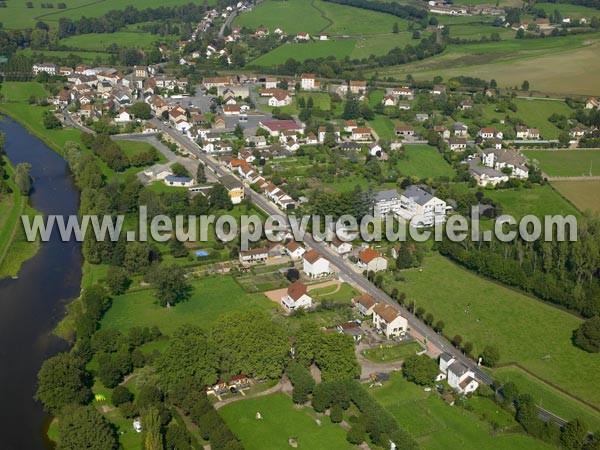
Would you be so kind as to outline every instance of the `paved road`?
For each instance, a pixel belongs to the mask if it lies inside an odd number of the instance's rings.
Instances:
[[[472,370],[477,378],[482,382],[489,385],[495,380],[480,368],[476,362],[464,355],[444,338],[422,323],[418,318],[405,308],[401,306],[383,291],[370,282],[361,274],[354,271],[351,263],[333,252],[325,243],[316,241],[308,232],[304,237],[304,243],[324,255],[337,270],[340,277],[345,281],[358,287],[378,300],[386,303],[397,309],[407,320],[409,328],[427,340],[427,345],[436,347],[441,351],[451,354],[457,360]],[[165,132],[170,134],[173,138],[202,161],[216,174],[220,176],[232,174],[213,158],[201,152],[199,148],[187,138],[176,131],[167,127],[157,119],[153,119],[153,124]],[[273,204],[261,195],[249,189],[247,195],[253,203],[270,215],[287,216]],[[553,419],[560,425],[564,425],[565,421],[542,408],[538,408],[542,419],[546,420]]]
[[[68,109],[64,109],[63,108],[62,113],[65,118],[65,122],[69,125],[83,132],[88,133],[95,135],[96,135],[96,132],[80,124],[73,119]]]
[[[222,39],[224,35],[225,30],[228,26],[230,29],[230,27],[238,12],[235,8],[229,16],[228,16],[226,20],[222,25],[218,34],[218,39]]]

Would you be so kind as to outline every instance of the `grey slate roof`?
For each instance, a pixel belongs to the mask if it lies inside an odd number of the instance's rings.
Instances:
[[[405,190],[402,195],[413,200],[416,203],[420,205],[424,205],[432,199],[434,198],[434,196],[421,188],[416,186],[411,186]]]
[[[400,196],[396,190],[394,189],[389,189],[391,190],[386,190],[380,191],[376,193],[374,198],[376,203],[377,202],[384,201],[389,201],[391,200],[400,198]]]

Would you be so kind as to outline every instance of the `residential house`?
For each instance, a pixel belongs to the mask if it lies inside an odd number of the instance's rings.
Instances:
[[[259,127],[268,131],[270,135],[274,137],[278,137],[281,132],[288,131],[295,131],[303,134],[304,128],[300,125],[296,124],[293,120],[273,120],[271,121],[264,121],[259,122]]]
[[[363,293],[363,294],[359,296],[352,299],[352,301],[358,312],[363,316],[369,316],[373,314],[373,309],[378,303],[376,299],[367,293]]]
[[[294,240],[290,240],[285,247],[286,252],[292,261],[299,261],[303,256],[306,251],[303,247]]]
[[[319,83],[320,82],[316,81],[316,78],[314,74],[311,74],[305,73],[301,75],[301,88],[304,90],[315,90],[319,88]]]
[[[351,242],[343,241],[336,236],[334,236],[331,240],[329,244],[332,249],[339,255],[343,255],[347,254],[351,252],[353,247]]]
[[[480,137],[485,140],[485,139],[489,139],[496,138],[503,139],[503,133],[495,128],[493,127],[484,127],[479,130],[478,135]]]
[[[394,211],[398,217],[407,221],[414,227],[425,227],[432,226],[437,223],[441,223],[445,221],[445,217],[447,210],[446,202],[434,196],[420,187],[415,186],[411,186],[403,192],[400,198],[400,207]]]
[[[286,91],[278,90],[282,92],[275,92],[272,96],[268,101],[268,105],[274,107],[281,107],[289,105],[292,103],[292,97]]]
[[[585,106],[586,109],[600,109],[600,101],[594,97],[590,97],[586,99]]]
[[[53,76],[58,74],[58,70],[59,70],[58,66],[52,63],[35,63],[37,64],[33,64],[32,69],[33,75],[36,76],[41,72],[45,72],[49,75]]]
[[[314,249],[310,250],[303,255],[303,270],[306,275],[312,278],[320,277],[327,275],[331,273],[329,261],[322,256]]]
[[[174,175],[167,175],[163,180],[165,185],[175,187],[191,187],[195,184],[195,180],[191,178],[187,177],[178,177]]]
[[[381,253],[377,252],[371,248],[368,247],[358,254],[358,259],[357,264],[359,268],[363,270],[376,272],[381,271],[387,270],[387,260]]]
[[[244,251],[243,250],[239,252],[239,259],[240,263],[245,264],[252,264],[261,263],[267,261],[268,257],[268,248],[257,248]]]
[[[528,161],[526,157],[512,149],[502,149],[491,148],[482,150],[481,155],[482,162],[485,166],[493,168],[500,171],[504,169],[510,169],[509,174],[511,176],[523,179],[528,177],[529,173],[527,166]]]
[[[307,286],[303,284],[299,279],[292,284],[288,288],[285,296],[281,298],[281,303],[284,309],[289,313],[291,313],[298,309],[307,309],[312,307],[312,299],[307,290]]]
[[[468,98],[468,99],[463,100],[460,107],[463,111],[466,110],[472,109],[473,105],[473,103],[472,99]]]
[[[371,140],[372,135],[372,131],[370,128],[366,127],[356,127],[352,132],[352,140],[357,141],[362,141]]]
[[[126,123],[131,121],[132,117],[130,113],[126,110],[125,109],[121,109],[115,117],[114,120],[117,123]]]
[[[396,97],[392,95],[385,95],[382,100],[382,104],[385,106],[396,106],[397,102],[397,97]]]
[[[465,395],[475,391],[478,388],[479,384],[475,377],[474,372],[463,364],[447,353],[443,353],[440,357],[439,364],[441,375],[438,379],[443,379],[445,374],[448,385],[460,394]]]
[[[245,197],[245,195],[243,183],[233,176],[231,175],[226,175],[220,178],[219,177],[219,182],[227,189],[230,198],[233,204],[240,204]]]
[[[398,136],[413,136],[415,132],[413,127],[409,125],[397,125],[395,128],[395,134]]]
[[[267,77],[265,80],[265,88],[268,89],[273,89],[278,87],[278,79],[273,77]]]
[[[350,92],[353,94],[358,95],[363,94],[367,92],[367,82],[365,81],[350,81],[349,86]]]
[[[305,32],[299,32],[296,37],[296,40],[299,41],[309,41],[310,39],[310,37],[309,33]]]
[[[449,146],[451,151],[462,151],[466,150],[467,146],[467,142],[466,138],[457,137],[453,137],[448,140]]]
[[[438,133],[442,138],[443,139],[449,139],[451,135],[450,132],[446,126],[439,126],[439,125],[433,127],[434,132]]]
[[[468,126],[463,123],[459,122],[455,122],[453,125],[452,129],[453,129],[454,136],[463,137],[467,136],[468,132]]]
[[[469,171],[472,177],[476,180],[478,185],[484,187],[489,184],[495,186],[501,182],[505,182],[509,180],[509,176],[502,172],[491,167],[484,166],[481,161],[481,158],[477,157],[472,159],[468,162],[469,166]]]
[[[383,153],[383,150],[380,144],[376,142],[368,143],[368,147],[370,155],[373,156],[381,157]]]
[[[379,303],[372,308],[373,312],[373,325],[378,329],[382,330],[383,334],[389,339],[389,338],[402,336],[406,334],[408,327],[407,319],[402,316],[394,307],[383,303]]]
[[[354,129],[358,127],[357,121],[355,120],[346,120],[344,126],[344,132],[348,133],[352,133]]]

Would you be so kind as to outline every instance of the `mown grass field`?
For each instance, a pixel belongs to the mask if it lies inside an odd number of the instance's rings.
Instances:
[[[346,40],[338,40],[320,41],[308,43],[288,43],[280,46],[268,53],[250,62],[249,65],[266,67],[285,63],[290,57],[298,61],[303,61],[307,59],[325,57],[332,55],[342,58],[351,55],[354,50],[356,44],[356,40],[352,39]]]
[[[42,8],[40,2],[33,2],[33,8],[27,8],[25,1],[6,1],[7,7],[2,9],[2,21],[6,29],[12,29],[33,28],[39,19],[47,23],[52,27],[58,26],[58,20],[62,17],[77,19],[83,16],[90,17],[97,17],[106,13],[112,10],[121,10],[128,6],[133,6],[139,9],[158,6],[143,0],[105,0],[101,1],[85,0],[65,0],[67,9],[57,9],[57,2],[51,2],[56,7],[52,8]],[[160,6],[175,6],[187,4],[189,0],[161,0]],[[207,4],[214,4],[215,0],[207,0]]]
[[[401,159],[396,168],[403,176],[413,176],[419,178],[423,178],[450,177],[454,176],[454,171],[435,147],[427,145],[405,145],[404,152],[408,159]]]
[[[572,332],[580,325],[581,319],[541,301],[480,277],[439,256],[426,258],[422,271],[412,270],[403,272],[406,282],[396,282],[388,278],[385,284],[388,289],[395,287],[406,293],[409,301],[415,300],[417,304],[433,314],[436,320],[443,320],[446,325],[443,332],[450,337],[459,334],[463,337],[463,342],[470,341],[474,344],[474,355],[478,355],[486,345],[495,345],[499,348],[502,362],[517,362],[541,378],[561,387],[566,391],[595,405],[600,407],[600,393],[596,388],[595,378],[589,376],[600,369],[600,359],[575,347],[571,341]],[[465,313],[469,304],[470,314]]]
[[[600,180],[592,180],[588,181],[564,181],[552,182],[553,187],[582,211],[590,210],[595,211],[600,211]]]
[[[291,437],[296,440],[299,449],[322,450],[341,449],[339,450],[356,448],[345,440],[346,433],[342,427],[331,422],[328,417],[316,414],[311,408],[295,406],[289,397],[281,393],[278,393],[258,398],[240,400],[220,408],[219,413],[232,430],[238,437],[247,450],[280,450],[289,447],[288,441]],[[263,418],[256,420],[256,412],[260,412]],[[321,419],[321,426],[316,423],[317,417]]]
[[[381,387],[376,387],[370,390],[371,395],[381,403],[397,420],[400,425],[406,429],[416,438],[424,450],[443,450],[452,449],[475,450],[550,449],[551,447],[520,432],[517,426],[516,432],[504,431],[492,432],[492,427],[488,421],[481,420],[481,416],[492,416],[494,421],[503,426],[512,426],[517,424],[509,413],[497,407],[491,400],[475,397],[468,400],[475,411],[471,412],[456,406],[447,405],[433,392],[424,392],[423,388],[404,380],[400,373],[392,373],[390,380]]]
[[[591,169],[591,175],[596,176],[600,175],[600,150],[582,150],[569,150],[547,151],[531,150],[522,152],[530,159],[537,160],[541,169],[548,175],[557,177],[568,176],[590,176]]]
[[[43,60],[47,58],[50,59],[55,58],[65,58],[71,55],[75,55],[81,57],[83,63],[90,64],[98,60],[103,62],[107,62],[109,57],[109,53],[86,51],[53,51],[45,50],[33,51],[30,48],[17,50],[17,53],[29,57],[38,57]]]
[[[292,0],[284,1],[266,0],[251,11],[240,15],[235,19],[234,24],[252,29],[263,27],[269,28],[271,33],[278,27],[291,36],[295,35],[299,32],[307,32],[312,35],[317,34],[331,23],[325,18],[321,14],[317,9],[313,7],[312,3],[305,0]]]
[[[404,343],[395,345],[374,347],[363,351],[362,353],[365,358],[376,363],[381,363],[393,361],[400,361],[423,350],[422,346],[415,342]]]
[[[231,277],[206,277],[192,282],[193,293],[190,299],[171,308],[167,309],[157,305],[153,290],[146,290],[134,292],[115,297],[112,305],[103,318],[100,327],[114,328],[122,330],[126,330],[134,326],[158,326],[164,334],[170,334],[183,324],[191,324],[207,328],[222,314],[232,311],[252,310],[274,308],[274,304],[260,294],[247,294],[242,289]]]
[[[571,420],[575,418],[583,419],[590,430],[596,430],[600,429],[600,413],[592,408],[568,396],[549,385],[536,379],[517,367],[513,366],[498,368],[493,371],[494,376],[500,380],[506,382],[510,381],[516,384],[520,391],[532,395],[538,405],[542,406],[565,420]]]
[[[598,55],[600,34],[596,34],[528,40],[508,39],[497,42],[471,44],[458,46],[450,45],[441,55],[418,62],[384,69],[376,68],[381,77],[394,76],[402,80],[407,74],[411,74],[417,79],[431,79],[438,74],[446,78],[462,75],[478,77],[488,80],[495,79],[501,87],[510,87],[519,86],[526,78],[530,83],[530,89],[562,94],[599,95],[600,89],[595,75],[600,69],[600,60],[594,56]],[[551,67],[553,70],[539,70],[540,67]]]
[[[60,44],[77,50],[82,49],[94,52],[104,52],[111,44],[115,44],[119,46],[133,47],[141,49],[150,49],[154,47],[154,43],[158,41],[164,42],[166,40],[160,36],[142,32],[124,31],[109,34],[107,33],[98,33],[79,35],[60,40]]]
[[[333,22],[323,30],[331,35],[362,35],[392,33],[394,24],[397,23],[400,31],[405,31],[408,27],[407,21],[392,15],[364,9],[355,8],[347,6],[315,0],[312,3],[315,8],[323,13],[328,20]]]

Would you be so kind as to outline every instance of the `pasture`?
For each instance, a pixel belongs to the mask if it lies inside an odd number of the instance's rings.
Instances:
[[[531,89],[561,94],[599,95],[600,91],[595,74],[600,70],[600,61],[596,56],[600,48],[599,34],[587,34],[585,35],[528,40],[508,39],[497,42],[470,44],[458,46],[452,44],[440,55],[418,62],[377,70],[381,77],[394,76],[400,79],[411,73],[416,79],[431,79],[437,75],[442,75],[446,78],[462,75],[478,77],[488,80],[495,79],[500,87],[510,87],[519,86],[526,78],[530,83]],[[553,67],[552,71],[540,71],[539,67]]]
[[[60,45],[66,46],[75,50],[83,50],[95,52],[105,52],[109,46],[115,44],[119,46],[133,47],[141,49],[151,49],[157,41],[165,42],[165,39],[160,36],[142,32],[123,31],[110,34],[104,33],[96,33],[73,36],[60,41]]]
[[[559,386],[567,392],[600,407],[600,394],[596,388],[595,379],[588,374],[600,371],[600,361],[597,356],[583,351],[574,346],[571,341],[572,332],[580,325],[581,319],[532,297],[478,276],[440,256],[425,259],[422,271],[414,270],[403,271],[404,282],[396,282],[390,277],[386,277],[384,284],[388,291],[395,287],[407,294],[408,301],[412,301],[434,315],[435,320],[443,320],[446,325],[443,333],[448,336],[461,335],[464,342],[469,341],[474,344],[473,355],[478,355],[486,345],[496,345],[500,352],[502,362],[517,362],[540,378]]]
[[[408,28],[408,21],[389,14],[332,3],[316,0],[312,3],[314,8],[321,12],[331,23],[323,30],[331,35],[351,35],[349,36],[362,35],[392,33],[394,24],[397,23],[400,31],[406,31]]]
[[[169,335],[183,324],[193,324],[207,329],[220,316],[231,311],[244,311],[274,308],[273,304],[261,294],[248,294],[230,277],[202,277],[192,282],[193,292],[189,300],[182,302],[171,308],[167,309],[157,305],[153,290],[144,290],[128,293],[114,298],[112,305],[103,318],[100,327],[115,328],[121,330],[126,330],[134,326],[158,326],[164,334]]]
[[[583,211],[590,210],[600,212],[600,180],[588,180],[583,181],[560,181],[552,182],[553,187],[575,205],[579,210]]]
[[[357,41],[351,38],[346,40],[339,40],[319,41],[308,43],[287,43],[282,45],[252,61],[247,65],[266,67],[283,64],[290,58],[292,58],[298,61],[303,61],[307,59],[325,57],[333,55],[342,58],[351,55],[354,50]]]
[[[6,1],[7,7],[2,9],[2,21],[6,29],[14,29],[33,28],[38,20],[44,21],[52,27],[57,27],[59,19],[63,17],[73,19],[78,19],[84,16],[89,17],[98,17],[112,10],[121,10],[128,6],[132,6],[141,9],[157,6],[144,0],[104,0],[100,1],[80,0],[65,0],[66,9],[57,9],[57,3],[52,3],[55,8],[42,8],[40,2],[33,2],[33,8],[28,8],[25,1]],[[162,0],[159,6],[175,6],[187,4],[189,0]],[[208,0],[207,3],[212,4],[217,3],[213,0]]]
[[[341,450],[356,448],[345,440],[346,433],[342,427],[331,422],[328,417],[316,413],[309,407],[296,406],[289,397],[281,393],[277,393],[266,396],[234,402],[219,409],[219,413],[247,450],[279,450],[290,447],[288,441],[291,437],[296,440],[298,449],[323,450],[337,449]],[[262,419],[256,420],[257,411],[261,413]],[[321,426],[316,423],[318,417],[321,421]]]
[[[450,449],[477,450],[511,450],[516,448],[533,450],[553,448],[520,432],[501,431],[493,432],[489,420],[481,420],[482,416],[489,417],[501,426],[508,427],[517,424],[510,414],[496,406],[491,400],[475,397],[468,400],[474,411],[468,411],[460,407],[448,405],[441,400],[435,392],[424,392],[423,388],[405,380],[400,373],[392,373],[389,382],[384,383],[384,387],[376,387],[369,390],[372,396],[377,400],[395,417],[399,424],[410,432],[417,440],[424,450],[445,450]]]
[[[403,176],[412,176],[420,178],[453,177],[455,172],[435,147],[427,145],[405,145],[404,152],[407,158],[399,160],[398,164],[395,169]]]
[[[516,384],[520,392],[532,395],[538,405],[542,406],[565,420],[571,420],[575,418],[579,418],[584,420],[590,430],[596,430],[600,429],[600,412],[568,396],[549,385],[533,377],[526,372],[519,368],[514,366],[509,366],[498,368],[493,370],[493,375],[498,379],[504,382],[512,382]]]
[[[540,168],[549,176],[558,177],[581,176],[596,176],[600,175],[600,150],[591,150],[579,149],[577,150],[563,150],[551,151],[529,150],[522,153],[530,159],[538,161]]]

